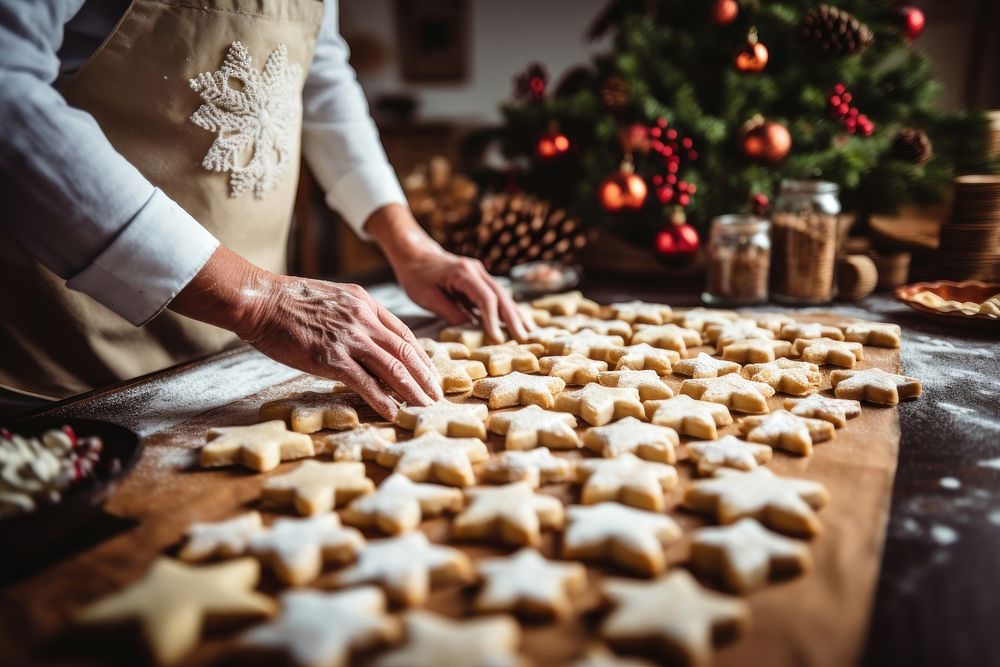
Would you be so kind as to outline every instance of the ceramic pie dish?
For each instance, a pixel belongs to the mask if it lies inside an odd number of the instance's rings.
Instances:
[[[1000,317],[983,312],[975,313],[959,310],[954,302],[958,304],[972,303],[979,304],[1000,293],[1000,283],[991,283],[979,281],[935,281],[915,283],[899,287],[894,292],[895,297],[928,319],[947,326],[971,326],[1000,332]],[[933,298],[922,298],[918,295],[928,292],[951,304],[933,304]]]

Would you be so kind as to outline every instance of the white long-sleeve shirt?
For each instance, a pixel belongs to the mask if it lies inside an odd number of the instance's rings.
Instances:
[[[152,318],[195,276],[218,246],[218,241],[188,213],[157,188],[112,147],[91,115],[68,105],[53,85],[81,64],[112,29],[129,2],[95,0],[0,0],[0,197],[0,202],[14,197],[18,214],[0,213],[0,228],[74,289],[84,292],[138,326]],[[399,184],[386,158],[360,86],[348,61],[348,48],[339,34],[337,0],[325,0],[323,23],[303,94],[303,152],[331,207],[339,211],[355,231],[364,238],[362,225],[371,213],[388,203],[406,203]]]

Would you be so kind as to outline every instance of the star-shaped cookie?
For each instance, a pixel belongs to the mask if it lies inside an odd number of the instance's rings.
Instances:
[[[520,344],[515,341],[510,341],[504,344],[483,346],[471,351],[471,358],[484,364],[489,375],[494,376],[506,375],[514,371],[527,372],[535,372],[539,370],[538,356],[544,353],[545,348],[539,344]]]
[[[401,646],[374,661],[374,667],[527,667],[528,663],[516,653],[521,636],[520,625],[509,615],[496,615],[471,620],[457,621],[423,611],[411,611],[404,618],[406,640]]]
[[[485,378],[476,382],[473,388],[473,396],[488,400],[489,409],[496,410],[517,405],[536,405],[545,409],[552,408],[555,403],[555,395],[565,389],[565,382],[559,378],[547,376],[528,375],[520,372],[515,372],[503,377]]]
[[[697,400],[685,395],[680,395],[670,399],[643,402],[643,407],[651,423],[657,425],[668,427],[680,434],[706,439],[717,439],[717,426],[725,426],[731,424],[733,420],[727,407],[720,404]]]
[[[734,436],[728,435],[716,440],[693,442],[687,444],[687,450],[690,460],[696,465],[698,474],[702,476],[712,476],[720,468],[725,467],[747,471],[765,463],[772,458],[772,448],[768,445],[749,443]]]
[[[594,359],[605,360],[601,351],[611,347],[624,345],[624,337],[613,335],[607,335],[599,334],[589,330],[583,330],[578,332],[550,338],[543,343],[548,354],[553,355],[568,355],[574,353]]]
[[[915,378],[886,372],[877,367],[858,371],[846,371],[838,370],[831,373],[831,384],[837,398],[855,400],[884,405],[896,405],[899,401],[919,397],[922,392],[922,386],[919,380]]]
[[[574,416],[566,413],[544,410],[535,404],[521,409],[504,412],[494,412],[487,418],[487,427],[490,432],[505,436],[505,449],[510,450],[527,450],[541,445],[554,448],[565,449],[579,448],[581,444],[575,429],[578,423]]]
[[[781,358],[774,361],[760,364],[749,364],[742,369],[742,376],[754,382],[762,382],[769,385],[777,391],[797,396],[803,396],[818,391],[822,375],[817,365],[807,362],[793,360],[785,358]]]
[[[662,325],[637,325],[629,343],[635,345],[646,343],[657,348],[673,350],[678,352],[682,357],[686,355],[687,347],[701,345],[701,334],[696,331],[684,328],[674,324],[666,324]]]
[[[280,507],[291,506],[300,514],[310,516],[330,511],[337,505],[341,505],[359,496],[374,492],[375,484],[366,476],[364,463],[358,462],[341,462],[325,463],[309,459],[290,472],[265,479],[261,493],[262,500],[271,505]]]
[[[578,313],[589,315],[598,315],[600,311],[600,305],[595,302],[585,298],[581,291],[572,291],[564,293],[550,295],[531,301],[531,307],[547,311],[554,315],[572,316]]]
[[[357,394],[348,393],[311,392],[310,391],[262,404],[259,410],[259,418],[266,420],[283,420],[291,430],[300,433],[311,433],[324,429],[346,430],[354,428],[359,425],[358,408],[366,405]]]
[[[825,325],[818,323],[811,323],[793,322],[782,327],[778,337],[787,341],[793,342],[799,339],[811,339],[828,338],[834,340],[840,341],[844,340],[844,335],[840,328],[833,326]]]
[[[638,300],[633,301],[613,303],[607,308],[614,318],[630,323],[660,325],[670,322],[673,314],[672,308],[665,304],[651,303]]]
[[[445,394],[465,393],[471,390],[474,380],[486,377],[488,373],[482,362],[468,359],[461,359],[455,360],[441,353],[430,356],[431,363],[438,377],[440,387]]]
[[[122,590],[87,606],[75,616],[75,622],[82,626],[111,627],[133,622],[139,626],[153,658],[158,664],[176,663],[197,644],[204,622],[211,617],[217,620],[247,620],[270,616],[277,606],[271,599],[254,591],[259,578],[260,566],[254,559],[246,558],[205,566],[192,566],[167,558],[161,557],[154,561],[142,579]]]
[[[713,478],[695,481],[688,487],[683,503],[693,510],[714,515],[720,523],[729,524],[745,517],[753,517],[776,531],[798,536],[813,536],[820,532],[821,526],[814,510],[822,507],[829,501],[829,494],[823,485],[815,481],[777,476],[765,468],[760,467],[744,472],[722,468],[718,470]]]
[[[848,325],[844,330],[845,340],[860,343],[867,345],[890,348],[899,348],[901,343],[901,329],[897,324],[885,323],[862,322]]]
[[[714,324],[706,326],[704,331],[706,339],[717,347],[717,352],[721,353],[726,346],[736,341],[756,339],[774,339],[775,335],[772,331],[758,327],[754,320],[740,319],[724,324]]]
[[[476,403],[455,403],[445,399],[427,406],[402,406],[398,412],[395,421],[396,425],[414,431],[414,435],[418,436],[432,432],[456,438],[486,438],[485,421],[489,412],[486,406]]]
[[[434,432],[429,432],[410,440],[389,445],[377,454],[376,461],[379,465],[392,468],[417,482],[434,481],[456,486],[469,486],[475,483],[475,476],[471,464],[488,459],[489,453],[484,443],[476,438],[449,438]]]
[[[320,575],[324,562],[340,564],[352,561],[365,544],[365,539],[358,530],[342,526],[337,513],[327,513],[306,518],[296,519],[283,518],[276,520],[266,531],[252,537],[249,544],[249,551],[270,566],[284,583],[291,586],[300,586],[310,582]]]
[[[833,340],[829,338],[819,338],[817,339],[799,339],[795,341],[793,350],[795,355],[805,361],[820,365],[826,364],[840,366],[853,369],[857,361],[863,360],[863,349],[860,343]]]
[[[593,505],[601,502],[612,501],[656,512],[662,512],[666,506],[664,492],[676,487],[679,480],[676,469],[671,465],[655,462],[645,461],[630,453],[626,453],[614,458],[587,459],[580,462],[577,467],[579,480],[582,484],[581,503],[585,505]]]
[[[834,426],[827,421],[798,416],[786,411],[777,411],[768,415],[742,418],[738,424],[740,431],[751,442],[762,443],[804,456],[810,456],[813,452],[813,445],[831,439],[834,434]]]
[[[630,416],[644,419],[645,415],[637,390],[633,388],[615,388],[594,384],[590,384],[581,389],[565,391],[558,395],[555,402],[555,409],[579,416],[587,423],[596,426],[604,425],[612,420]]]
[[[529,332],[525,340],[528,343],[534,343],[546,346],[553,340],[569,336],[573,333],[561,327],[549,326],[536,328]]]
[[[637,455],[641,459],[669,464],[674,463],[676,459],[674,448],[679,442],[678,434],[674,429],[665,426],[645,423],[633,417],[627,417],[607,425],[588,429],[584,434],[583,442],[586,447],[606,458],[613,458],[629,453]]]
[[[611,602],[613,609],[601,625],[600,634],[607,642],[624,649],[645,649],[658,655],[676,656],[677,663],[695,667],[708,667],[712,662],[713,643],[716,637],[732,636],[746,632],[750,625],[750,610],[748,604],[741,599],[720,594],[702,587],[686,570],[676,569],[652,582],[637,582],[621,579],[608,580],[603,586],[603,596]]]
[[[752,339],[740,340],[729,343],[723,347],[721,353],[724,360],[740,363],[760,363],[774,361],[778,357],[790,356],[792,349],[792,344],[786,341],[756,338]]]
[[[570,667],[655,667],[653,662],[628,656],[619,656],[614,654],[602,643],[594,643],[587,647],[585,654],[577,660],[570,664]]]
[[[461,325],[459,326],[449,326],[441,330],[438,337],[441,342],[451,342],[460,343],[472,350],[485,345],[493,344],[497,344],[505,342],[505,338],[501,331],[501,340],[494,340],[484,331],[480,327]]]
[[[436,356],[446,356],[451,359],[457,360],[470,358],[470,349],[462,343],[458,342],[442,342],[436,341],[430,338],[423,337],[416,339],[421,347],[428,356],[432,358]]]
[[[552,318],[552,314],[546,310],[535,308],[527,303],[517,303],[518,307],[522,314],[531,322],[538,326],[545,326],[549,324]]]
[[[689,562],[694,569],[701,573],[721,579],[729,590],[743,594],[762,588],[771,577],[797,574],[811,569],[812,559],[807,544],[799,540],[791,539],[768,530],[751,518],[745,518],[726,526],[702,528],[696,531],[691,541]]]
[[[796,321],[788,315],[777,313],[749,313],[744,316],[754,320],[759,327],[770,330],[777,335],[785,325]]]
[[[325,436],[316,444],[317,454],[330,453],[334,461],[361,461],[365,459],[374,459],[378,452],[387,446],[396,442],[396,431],[390,427],[379,427],[365,424],[355,429]]]
[[[482,480],[493,483],[508,483],[522,481],[526,482],[534,489],[543,484],[570,481],[576,478],[576,462],[567,458],[555,456],[545,446],[524,451],[505,451],[493,456],[481,465],[480,474]]]
[[[431,544],[422,532],[414,531],[395,537],[372,541],[359,553],[357,562],[337,574],[335,579],[336,585],[346,587],[361,584],[377,584],[383,588],[390,600],[405,606],[418,606],[424,604],[433,585],[448,583],[468,583],[474,578],[472,565],[468,557],[461,551],[450,547]]]
[[[712,378],[727,374],[740,372],[741,367],[738,363],[715,358],[701,351],[697,357],[681,360],[674,364],[672,369],[674,373],[698,379],[705,378]]]
[[[681,529],[673,519],[664,514],[637,509],[614,502],[606,502],[593,505],[575,505],[567,508],[567,525],[563,541],[562,557],[567,559],[608,560],[639,574],[650,576],[660,573],[666,568],[664,548],[678,541],[682,534]]]
[[[568,385],[584,385],[597,381],[599,373],[607,370],[607,362],[594,360],[576,353],[563,356],[547,356],[539,360],[540,371],[546,375],[560,378]]]
[[[466,490],[466,507],[453,521],[451,534],[454,539],[495,539],[504,543],[522,545],[539,545],[542,529],[561,529],[565,520],[562,502],[553,496],[537,493],[527,481],[521,481],[494,487],[477,487]]]
[[[256,471],[265,472],[276,468],[281,462],[315,455],[313,441],[308,435],[287,430],[285,423],[279,419],[248,426],[216,427],[209,430],[206,437],[208,442],[200,451],[200,463],[202,467],[218,467],[238,464]]]
[[[861,414],[861,406],[859,401],[826,397],[818,394],[814,394],[804,399],[786,399],[782,407],[799,416],[822,419],[831,423],[837,428],[845,427],[848,419],[855,418]]]
[[[587,584],[586,569],[579,563],[569,563],[547,560],[535,549],[526,547],[507,557],[483,559],[477,562],[477,570],[484,584],[475,602],[475,608],[478,613],[512,612],[534,617],[568,617],[572,610],[569,596],[583,592]]]
[[[186,532],[186,543],[179,553],[180,559],[190,562],[202,561],[212,558],[234,558],[245,554],[250,539],[264,530],[260,512],[251,511],[226,520],[215,522],[197,522],[189,526]]]
[[[696,307],[680,311],[676,311],[673,315],[673,322],[681,325],[686,328],[693,329],[699,332],[703,332],[708,325],[717,324],[724,324],[741,318],[736,312],[728,310],[715,309]]]
[[[646,343],[631,345],[598,346],[592,351],[595,356],[606,360],[616,370],[654,370],[660,375],[668,375],[672,369],[672,365],[680,360],[680,356],[677,351],[654,347]]]
[[[375,527],[387,534],[397,534],[416,529],[424,518],[447,512],[457,512],[464,506],[464,496],[459,489],[442,485],[414,482],[404,475],[395,472],[384,480],[374,493],[354,499],[342,512],[344,523],[362,528]]]
[[[632,333],[632,326],[626,321],[616,319],[606,320],[579,314],[572,316],[558,316],[551,318],[550,324],[555,327],[560,327],[572,333],[584,330],[589,330],[602,335],[616,335],[627,339]]]
[[[597,380],[600,384],[609,387],[629,387],[638,389],[640,400],[653,400],[669,398],[673,396],[673,391],[666,383],[662,381],[658,373],[652,370],[620,370],[616,371],[604,371],[599,374]]]
[[[760,382],[749,381],[737,374],[728,374],[715,378],[693,379],[684,380],[679,391],[696,399],[721,404],[735,411],[747,413],[768,413],[766,398],[774,395],[775,391],[771,386]]]

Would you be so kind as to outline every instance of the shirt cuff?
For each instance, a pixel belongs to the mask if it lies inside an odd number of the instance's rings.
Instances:
[[[69,288],[85,293],[137,326],[141,326],[160,313],[203,267],[219,245],[219,241],[180,206],[159,189],[155,189],[152,195],[120,234],[84,269],[67,281]]]
[[[340,178],[334,187],[327,192],[326,199],[327,205],[338,211],[349,225],[363,241],[371,238],[364,229],[364,224],[373,212],[384,206],[394,204],[409,205],[395,175],[388,164],[360,165],[346,175]]]

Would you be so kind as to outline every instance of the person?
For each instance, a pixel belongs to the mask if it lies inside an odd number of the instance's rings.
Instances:
[[[403,288],[414,301],[456,324],[475,318],[495,337],[503,324],[514,337],[523,337],[531,325],[478,261],[444,252],[414,221],[383,150],[339,31],[336,0],[179,0],[0,0],[0,163],[5,214],[0,217],[0,385],[7,400],[29,397],[56,399],[147,373],[245,341],[270,357],[301,370],[345,382],[388,419],[399,409],[390,392],[413,404],[425,404],[442,396],[429,361],[409,329],[358,286],[284,275],[287,240],[301,151],[331,205],[359,235],[380,245]]]

